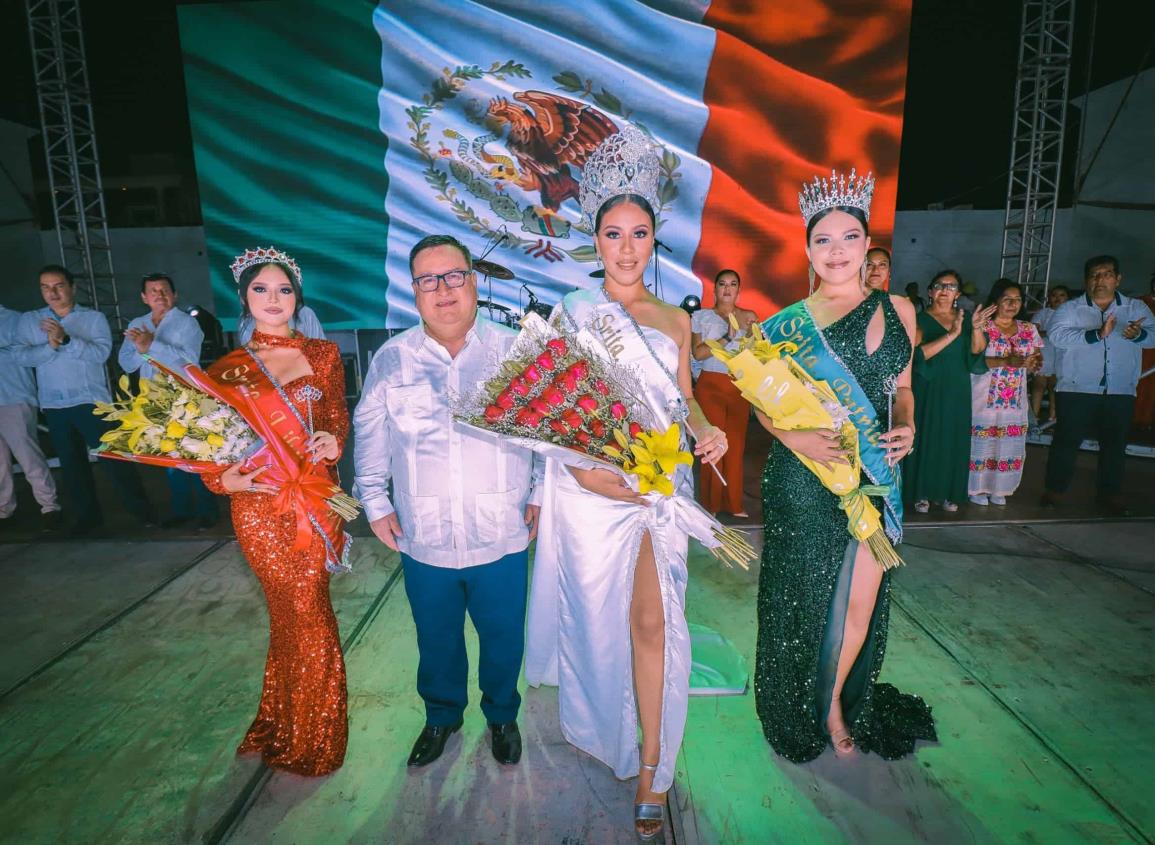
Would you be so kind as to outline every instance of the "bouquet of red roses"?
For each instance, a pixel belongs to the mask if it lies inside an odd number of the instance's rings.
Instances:
[[[692,465],[693,455],[682,447],[681,429],[677,421],[660,431],[646,406],[631,397],[644,395],[629,373],[583,345],[578,336],[549,326],[538,315],[529,315],[523,322],[522,333],[493,376],[486,380],[477,391],[454,402],[454,418],[473,427],[526,442],[527,447],[570,464],[574,457],[618,471],[635,479],[639,494],[655,492],[668,497],[676,495],[673,480],[678,465]],[[716,523],[712,534],[718,545],[709,549],[720,559],[746,566],[755,553],[743,536]]]
[[[543,331],[544,323],[531,323],[496,375],[486,381],[478,393],[459,406],[455,415],[462,422],[492,432],[561,447],[636,477],[640,494],[653,490],[668,496],[674,493],[672,477],[678,464],[692,464],[692,454],[680,448],[680,429],[676,422],[662,433],[654,429],[644,406],[629,399],[629,390],[620,384],[624,374],[612,373],[604,359],[585,350],[574,336]]]

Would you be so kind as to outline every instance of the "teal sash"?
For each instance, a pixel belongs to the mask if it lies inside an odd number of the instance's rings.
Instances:
[[[884,525],[887,536],[895,544],[901,543],[903,511],[900,486],[896,471],[885,460],[885,451],[879,437],[886,432],[887,421],[880,419],[878,413],[850,370],[844,365],[814,321],[803,300],[786,308],[761,324],[766,337],[772,344],[790,340],[799,348],[791,357],[817,380],[826,381],[838,396],[857,428],[860,456],[864,472],[873,485],[886,488],[884,499]]]

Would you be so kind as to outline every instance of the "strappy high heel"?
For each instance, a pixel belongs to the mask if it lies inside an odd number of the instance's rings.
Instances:
[[[665,803],[642,802],[635,804],[635,832],[639,842],[646,843],[665,842],[664,830],[665,812]],[[640,824],[656,821],[660,824],[650,833],[643,833],[639,828]],[[658,768],[658,764],[651,765],[642,763],[639,768],[655,773]]]

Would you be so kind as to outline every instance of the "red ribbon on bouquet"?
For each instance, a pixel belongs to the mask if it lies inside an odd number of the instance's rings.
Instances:
[[[278,512],[293,512],[296,520],[296,532],[292,549],[299,552],[308,547],[313,531],[313,525],[310,516],[321,526],[334,545],[343,540],[339,517],[328,507],[327,500],[340,490],[329,475],[328,467],[314,462],[310,456],[299,454],[285,443],[282,433],[275,430],[271,419],[281,420],[278,416],[268,416],[258,403],[253,391],[248,385],[240,384],[237,389],[245,407],[235,408],[265,442],[264,452],[272,459],[266,463],[250,458],[248,462],[269,467],[260,477],[262,483],[270,483],[280,488],[274,499],[274,506]],[[308,434],[290,411],[288,418],[306,439]],[[284,403],[274,389],[270,395],[277,400],[276,404],[283,407]]]
[[[297,524],[292,550],[301,552],[308,547],[314,529],[313,520],[321,527],[336,555],[337,560],[341,560],[345,537],[340,518],[328,505],[328,499],[341,490],[331,477],[328,465],[315,463],[310,455],[298,450],[307,443],[310,435],[272,382],[264,375],[244,349],[237,349],[215,362],[209,373],[192,364],[185,365],[179,373],[150,357],[149,362],[174,378],[209,395],[234,409],[265,443],[245,461],[246,471],[268,465],[260,480],[280,487],[273,500],[277,512],[294,514]],[[220,471],[223,467],[212,465],[213,470]],[[192,471],[210,471],[198,467]]]

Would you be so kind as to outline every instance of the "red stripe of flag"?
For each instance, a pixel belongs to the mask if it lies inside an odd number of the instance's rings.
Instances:
[[[905,86],[911,0],[798,0],[789,4],[759,4],[736,0],[713,0],[703,22],[717,30],[716,46],[704,89],[709,115],[698,153],[713,165],[712,180],[703,211],[702,238],[692,266],[704,285],[706,307],[713,302],[712,276],[723,267],[737,269],[743,280],[742,303],[763,318],[805,295],[807,287],[805,237],[796,198],[802,183],[833,169],[873,170],[878,180],[871,215],[872,242],[889,246],[893,227]]]

